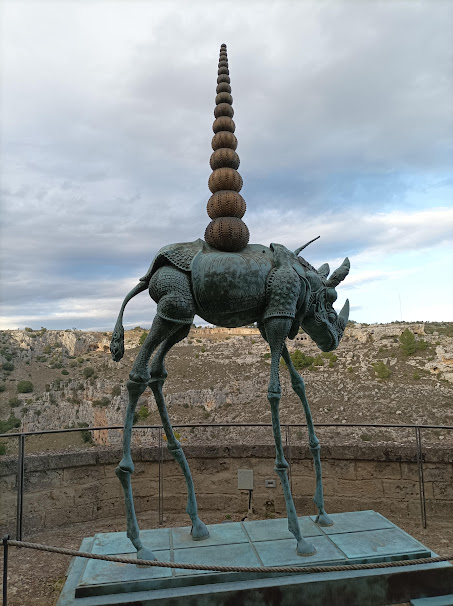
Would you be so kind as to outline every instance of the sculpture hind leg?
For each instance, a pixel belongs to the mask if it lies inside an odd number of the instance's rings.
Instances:
[[[194,486],[189,466],[180,443],[176,438],[174,434],[165,403],[163,392],[163,385],[166,378],[167,374],[164,364],[164,358],[172,346],[186,337],[190,330],[190,325],[185,325],[163,342],[156,353],[151,363],[150,369],[151,373],[151,377],[149,384],[153,392],[167,440],[167,445],[170,452],[181,468],[185,478],[188,493],[187,506],[186,510],[192,522],[191,536],[195,540],[202,540],[209,537],[209,532],[206,525],[199,519]]]
[[[115,471],[122,485],[125,499],[127,526],[127,535],[137,550],[137,558],[152,560],[156,559],[152,551],[144,547],[139,536],[139,529],[135,512],[131,483],[131,474],[135,471],[131,455],[131,437],[134,414],[140,395],[146,390],[150,377],[148,363],[152,353],[159,344],[181,328],[181,324],[156,316],[154,320],[150,331],[135,360],[127,385],[129,400],[125,418],[123,437],[123,457]]]
[[[279,365],[283,347],[292,323],[291,318],[274,318],[266,319],[264,329],[260,327],[264,338],[269,343],[271,351],[271,373],[268,391],[268,398],[271,407],[273,432],[276,449],[275,470],[280,478],[284,494],[287,512],[289,530],[297,540],[297,554],[303,556],[313,555],[316,551],[313,545],[302,536],[290,488],[287,470],[289,466],[284,456],[279,415],[279,405],[281,397],[281,389],[279,377]]]
[[[306,396],[304,382],[302,378],[295,368],[290,357],[287,347],[284,345],[282,352],[283,358],[289,370],[293,389],[300,399],[304,409],[309,436],[309,446],[314,462],[316,478],[316,488],[313,500],[317,507],[319,512],[315,522],[322,526],[329,526],[333,525],[333,520],[325,513],[324,504],[322,478],[322,473],[320,455],[320,448],[319,441],[316,436],[310,409]]]

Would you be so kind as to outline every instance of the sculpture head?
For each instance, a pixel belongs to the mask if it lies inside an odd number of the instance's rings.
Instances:
[[[308,284],[307,292],[308,302],[304,305],[303,314],[300,318],[300,324],[302,328],[318,346],[324,352],[332,351],[337,347],[343,335],[349,316],[349,301],[347,300],[338,315],[332,304],[337,300],[337,293],[335,287],[349,274],[350,264],[348,258],[344,260],[341,266],[328,277],[330,270],[328,264],[324,264],[317,270],[300,257],[298,257],[299,263],[305,268],[305,279]]]

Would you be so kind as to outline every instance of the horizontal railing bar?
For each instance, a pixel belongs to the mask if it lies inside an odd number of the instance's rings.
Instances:
[[[316,428],[342,427],[351,428],[372,428],[417,429],[415,428],[426,429],[453,430],[453,426],[431,425],[403,424],[361,424],[339,423],[315,423]],[[0,438],[16,438],[22,435],[27,436],[43,435],[59,433],[65,433],[81,431],[124,430],[123,424],[120,426],[80,427],[63,429],[8,433],[6,434],[0,434]],[[187,428],[244,427],[263,427],[272,428],[272,423],[218,423],[214,424],[173,424],[173,428]],[[133,426],[133,430],[154,429],[158,429],[162,427],[161,425],[141,425],[139,426]],[[287,426],[305,428],[306,423],[283,423]]]

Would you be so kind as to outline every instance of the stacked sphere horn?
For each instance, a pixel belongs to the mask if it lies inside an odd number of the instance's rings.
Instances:
[[[235,124],[232,118],[234,114],[233,108],[226,45],[221,44],[218,68],[216,106],[214,112],[215,120],[213,124],[214,136],[212,140],[212,146],[213,152],[210,159],[210,165],[213,171],[209,179],[209,188],[213,195],[208,201],[207,208],[208,215],[212,219],[205,232],[205,240],[211,247],[228,252],[236,252],[242,250],[249,242],[249,231],[242,219],[246,209],[245,201],[239,193],[242,187],[243,181],[237,170],[240,163],[239,157],[236,152],[237,140],[234,134]]]

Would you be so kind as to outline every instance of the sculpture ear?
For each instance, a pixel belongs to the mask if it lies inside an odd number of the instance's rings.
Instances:
[[[319,267],[317,271],[321,278],[326,279],[330,272],[330,268],[328,264],[328,263],[326,263]]]

